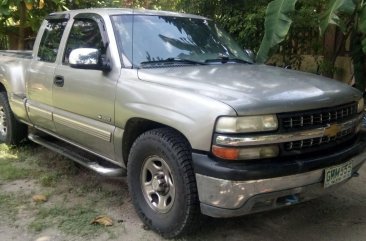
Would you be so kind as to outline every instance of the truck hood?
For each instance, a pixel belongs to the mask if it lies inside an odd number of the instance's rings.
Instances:
[[[189,66],[147,69],[138,69],[138,75],[139,79],[187,91],[192,92],[220,101],[229,105],[240,115],[245,115],[288,112],[333,106],[356,101],[361,97],[361,93],[357,90],[343,83],[316,75],[307,73],[279,68],[270,66],[253,64],[251,65],[235,64],[222,64],[218,65]]]

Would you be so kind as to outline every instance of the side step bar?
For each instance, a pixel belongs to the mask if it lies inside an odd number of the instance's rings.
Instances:
[[[32,141],[47,148],[64,156],[71,159],[76,162],[83,166],[96,172],[101,175],[111,177],[121,177],[126,175],[126,171],[122,168],[88,152],[80,149],[72,145],[57,139],[50,136],[41,137],[35,134],[29,134],[28,138]]]

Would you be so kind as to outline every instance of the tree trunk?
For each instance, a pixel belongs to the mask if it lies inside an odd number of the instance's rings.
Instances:
[[[366,55],[363,53],[362,48],[362,35],[359,33],[355,33],[355,31],[352,35],[351,44],[352,42],[352,58],[354,69],[355,84],[356,88],[363,92],[365,91],[366,83]]]
[[[321,72],[324,76],[332,78],[333,77],[332,64],[331,64],[333,60],[335,52],[336,44],[336,40],[335,42],[336,36],[336,26],[332,25],[330,25],[325,33],[324,40],[324,55],[323,64]]]

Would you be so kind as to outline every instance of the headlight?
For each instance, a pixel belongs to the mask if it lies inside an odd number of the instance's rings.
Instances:
[[[361,113],[364,109],[364,100],[362,97],[358,102],[357,109],[357,113]]]
[[[262,116],[257,116],[235,117],[220,117],[217,122],[215,131],[221,133],[238,133],[259,132],[276,130],[278,127],[278,123],[276,115],[260,115]]]

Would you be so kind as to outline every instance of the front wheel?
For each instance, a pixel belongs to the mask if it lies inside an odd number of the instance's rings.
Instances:
[[[196,228],[199,217],[199,204],[195,179],[192,164],[190,147],[186,140],[181,135],[170,129],[166,128],[161,128],[148,131],[138,137],[131,149],[128,165],[128,183],[133,203],[138,214],[144,223],[148,227],[167,238],[171,238],[183,235],[192,231]]]
[[[10,145],[18,145],[25,137],[26,139],[27,131],[27,125],[23,124],[16,120],[11,110],[6,92],[0,92],[0,142]]]

